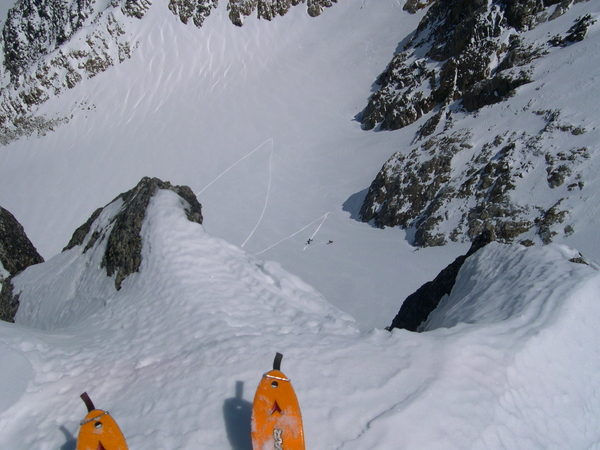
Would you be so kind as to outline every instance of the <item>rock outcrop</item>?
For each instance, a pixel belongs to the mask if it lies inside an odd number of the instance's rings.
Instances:
[[[548,45],[565,45],[582,40],[593,20],[591,16],[580,19],[569,31],[565,37],[555,36],[549,44],[537,45],[526,44],[519,35],[536,26],[540,21],[553,19],[564,13],[572,4],[574,0],[510,0],[499,2],[479,0],[471,1],[439,0],[433,3],[402,51],[397,53],[377,81],[379,88],[371,97],[362,114],[361,121],[364,129],[374,129],[377,125],[380,129],[395,130],[409,125],[434,110],[449,110],[449,106],[458,103],[467,111],[472,112],[485,106],[500,102],[513,95],[517,88],[532,81],[527,65],[544,54]],[[430,4],[425,1],[412,1],[405,4],[405,9],[414,12]]]
[[[410,151],[398,151],[383,166],[370,186],[360,211],[361,220],[380,228],[397,226],[413,230],[411,244],[424,247],[444,245],[449,241],[471,241],[485,230],[493,232],[498,241],[506,243],[535,238],[547,244],[557,235],[569,235],[574,231],[568,222],[569,208],[565,203],[569,197],[575,198],[585,185],[582,173],[592,156],[587,147],[573,146],[567,150],[554,146],[553,141],[566,134],[572,138],[575,145],[578,136],[587,132],[584,128],[564,122],[559,111],[532,111],[532,115],[542,117],[540,131],[534,134],[507,132],[497,136],[490,142],[473,144],[471,131],[465,130],[442,133],[430,137]],[[520,202],[516,193],[518,184],[527,179],[546,195]],[[553,204],[546,203],[554,197]]]
[[[426,116],[415,134],[412,148],[400,149],[383,166],[370,186],[360,212],[361,219],[378,227],[398,226],[410,230],[411,244],[424,247],[443,245],[449,241],[472,240],[486,230],[494,233],[498,241],[509,243],[517,240],[550,243],[556,235],[572,235],[573,227],[569,222],[569,199],[584,188],[583,172],[592,152],[579,143],[577,137],[586,133],[585,127],[565,122],[559,110],[529,110],[531,102],[514,112],[530,125],[520,131],[512,127],[487,136],[484,130],[478,130],[475,143],[471,129],[456,129],[456,114],[476,116],[481,108],[503,101],[514,95],[518,87],[531,81],[532,63],[560,48],[577,43],[584,39],[594,20],[590,13],[577,18],[572,26],[549,40],[532,40],[527,33],[541,21],[554,19],[567,12],[573,1],[509,1],[503,2],[438,0],[434,2],[404,49],[396,55],[378,81],[381,87],[371,98],[362,118],[364,128],[397,129],[411,124]],[[547,193],[520,202],[517,186],[527,184]],[[411,2],[411,8],[424,7],[426,2]]]
[[[12,323],[14,323],[14,318],[17,312],[19,305],[19,294],[13,294],[13,286],[11,282],[11,278],[7,278],[3,280],[1,285],[0,296],[0,320]]]
[[[168,7],[171,12],[179,17],[182,23],[187,24],[190,19],[192,19],[193,24],[198,27],[202,26],[206,18],[210,15],[211,11],[218,6],[218,0],[170,0]]]
[[[395,328],[405,329],[411,331],[421,331],[419,327],[426,321],[430,313],[436,308],[443,297],[450,294],[455,283],[460,269],[466,260],[468,258],[486,245],[495,240],[495,236],[490,232],[486,231],[475,240],[466,254],[458,257],[438,274],[434,280],[423,285],[415,292],[405,299],[398,313],[387,330]]]
[[[19,273],[32,265],[44,262],[43,258],[38,252],[27,236],[22,226],[11,213],[0,206],[0,282],[2,286],[0,293],[0,320],[12,322],[18,307],[18,296],[13,296],[12,291],[11,277]]]
[[[95,211],[89,219],[75,231],[70,241],[63,251],[79,246],[84,253],[99,245],[104,245],[104,253],[101,264],[109,277],[115,276],[115,288],[119,290],[124,280],[130,275],[138,271],[142,260],[142,246],[141,229],[150,200],[157,190],[162,189],[170,190],[178,194],[184,200],[186,215],[190,221],[201,224],[203,220],[201,206],[192,190],[186,186],[174,186],[157,178],[144,177],[136,187],[118,196],[108,205]],[[102,214],[105,210],[112,210],[118,207],[118,211],[114,213]]]
[[[27,236],[22,226],[12,214],[4,208],[0,207],[0,264],[10,275],[14,275],[22,271],[31,265],[40,263],[44,261],[43,257],[38,252]]]
[[[121,194],[104,207],[97,209],[83,225],[76,229],[63,253],[54,257],[62,260],[64,265],[60,275],[51,283],[55,283],[54,289],[66,296],[74,294],[71,283],[78,284],[73,279],[73,274],[92,273],[97,270],[101,276],[95,273],[90,277],[94,282],[98,291],[105,290],[113,292],[113,279],[115,291],[119,291],[127,277],[140,271],[143,258],[143,246],[142,229],[146,219],[150,203],[159,190],[169,190],[178,195],[177,205],[191,222],[201,224],[203,220],[201,206],[192,190],[186,186],[176,186],[156,178],[144,177],[133,189]],[[24,288],[22,280],[37,275],[26,272],[5,278],[0,296],[0,320],[12,322],[20,306],[19,299],[27,289],[31,296],[31,290],[39,289],[43,291],[46,287],[28,285]],[[88,308],[90,303],[104,301],[88,297],[86,293],[84,298],[72,298],[72,310]],[[62,323],[63,318],[57,312],[56,323]],[[56,314],[50,306],[49,310],[40,314]],[[42,262],[41,257],[35,261]]]
[[[307,12],[311,17],[315,17],[321,14],[324,8],[332,6],[338,0],[229,0],[227,7],[229,13],[229,17],[233,24],[238,26],[242,26],[244,21],[244,17],[248,17],[256,11],[257,17],[262,19],[271,20],[278,16],[283,16],[289,11],[291,7],[303,3],[307,3]]]

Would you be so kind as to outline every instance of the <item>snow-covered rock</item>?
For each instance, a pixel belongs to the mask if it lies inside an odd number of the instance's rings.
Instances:
[[[530,326],[539,326],[556,321],[569,320],[569,316],[561,318],[563,305],[570,303],[568,298],[586,287],[585,273],[597,279],[599,267],[595,263],[587,262],[580,252],[558,245],[550,245],[542,247],[525,247],[518,245],[503,245],[499,243],[491,243],[466,259],[458,274],[456,281],[451,293],[443,298],[422,327],[423,332],[443,327],[450,328],[462,323],[482,326],[501,323],[507,321],[525,322]],[[502,262],[489,265],[490,261]]]
[[[188,186],[174,186],[157,178],[144,177],[134,188],[118,196],[106,207],[97,209],[87,221],[75,231],[69,243],[64,250],[80,247],[83,253],[98,246],[102,247],[103,254],[100,264],[106,271],[108,277],[115,275],[115,287],[119,290],[124,279],[131,274],[138,271],[142,262],[142,245],[141,230],[150,200],[158,190],[171,190],[181,197],[182,206],[189,220],[202,225],[202,217],[201,206],[194,194]]]
[[[467,3],[439,1],[433,5],[402,51],[396,55],[378,82],[380,86],[361,117],[366,128],[399,129],[423,118],[410,148],[399,149],[384,165],[371,184],[361,209],[362,220],[380,227],[395,226],[411,230],[412,244],[419,246],[439,246],[451,241],[471,241],[485,230],[492,231],[501,242],[548,242],[573,234],[579,219],[570,216],[568,204],[579,199],[587,180],[583,177],[596,150],[583,144],[588,129],[583,123],[566,120],[560,108],[533,109],[538,95],[530,93],[522,100],[514,99],[514,114],[520,118],[506,126],[501,123],[490,123],[487,130],[480,128],[482,109],[514,97],[518,86],[533,82],[541,64],[557,65],[548,58],[557,58],[564,47],[580,45],[597,20],[593,14],[576,15],[568,11],[572,3],[556,5],[545,2],[471,2]],[[472,118],[469,127],[456,125],[459,116]],[[536,196],[528,196],[526,186],[535,186]],[[592,3],[580,7],[579,12],[594,8]],[[548,31],[563,31],[549,40]],[[538,123],[532,128],[532,116],[538,116]],[[581,95],[584,99],[588,92],[582,89]]]
[[[407,297],[402,303],[400,309],[388,329],[390,330],[396,328],[405,329],[411,331],[423,331],[423,325],[434,310],[435,311],[442,299],[451,294],[457,279],[458,274],[466,260],[482,248],[496,239],[492,232],[484,232],[475,240],[466,254],[458,257],[438,274],[433,280],[428,282],[423,285],[416,291]]]
[[[18,297],[13,296],[10,277],[15,275],[21,272],[31,265],[42,263],[44,259],[38,252],[27,236],[23,227],[11,213],[0,206],[0,320],[12,322],[18,307]]]

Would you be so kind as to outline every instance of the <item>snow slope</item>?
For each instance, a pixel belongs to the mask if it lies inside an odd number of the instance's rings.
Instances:
[[[462,268],[455,292],[441,304],[448,316],[432,316],[427,334],[381,330],[391,322],[403,299],[468,248],[466,243],[416,251],[398,229],[379,230],[355,220],[361,201],[373,177],[395,150],[409,147],[419,124],[391,133],[362,131],[353,117],[365,106],[370,86],[423,14],[409,17],[397,0],[343,0],[314,19],[297,8],[269,23],[249,18],[241,29],[228,23],[224,1],[200,29],[180,24],[163,1],[154,2],[143,20],[131,19],[126,28],[137,46],[131,58],[42,105],[41,113],[70,115],[70,122],[41,138],[28,138],[0,148],[0,203],[17,217],[48,262],[30,268],[13,280],[23,292],[16,325],[0,322],[0,381],[11,389],[0,398],[0,449],[75,449],[75,436],[85,409],[78,396],[86,389],[98,407],[108,409],[121,425],[131,448],[199,449],[249,449],[249,409],[255,387],[278,351],[284,353],[283,370],[293,380],[303,410],[308,449],[484,448],[594,448],[600,446],[597,304],[600,289],[597,266],[569,262],[579,252],[557,244],[538,248],[492,245]],[[538,66],[537,81],[511,100],[456,121],[455,128],[472,127],[475,143],[514,127],[535,134],[541,125],[530,109],[567,108],[565,118],[586,126],[581,145],[597,146],[596,78],[600,35],[596,26],[585,41],[562,50]],[[144,263],[140,273],[129,277],[118,292],[98,267],[98,255],[80,255],[76,249],[59,254],[74,230],[96,209],[136,184],[145,175],[192,186],[203,206],[204,226],[189,223],[169,192],[156,196],[144,226]],[[589,262],[600,259],[600,242],[595,228],[597,177],[591,177],[576,213],[590,219],[564,242],[583,252]],[[539,37],[564,29],[583,11],[598,13],[598,1],[577,3],[562,19],[539,29]],[[588,170],[593,176],[599,158],[595,152]],[[567,83],[576,71],[578,83]],[[531,102],[525,117],[518,114]]]
[[[287,15],[268,22],[250,17],[242,28],[231,26],[224,3],[210,15],[202,28],[182,25],[162,1],[154,3],[142,20],[119,17],[131,40],[132,57],[43,104],[40,111],[50,117],[72,115],[69,123],[41,138],[23,139],[0,149],[0,203],[17,217],[40,253],[47,259],[64,248],[72,232],[98,207],[135,185],[145,175],[192,186],[204,208],[206,230],[263,259],[276,261],[314,286],[333,304],[354,316],[363,330],[388,326],[402,300],[468,248],[465,243],[415,252],[400,230],[379,230],[355,220],[366,190],[383,163],[398,149],[409,148],[420,123],[392,133],[364,132],[353,118],[365,106],[371,85],[404,39],[408,38],[425,12],[412,16],[402,10],[402,2],[349,0],[334,5],[317,18],[308,18],[303,8],[293,8]],[[564,243],[582,249],[593,259],[600,260],[600,241],[591,224],[598,212],[596,167],[598,163],[595,97],[589,95],[599,61],[596,49],[600,27],[594,26],[585,41],[555,52],[541,62],[532,83],[513,99],[457,121],[454,129],[471,128],[475,148],[497,135],[514,131],[537,134],[544,123],[532,110],[565,109],[564,119],[587,128],[576,144],[589,147],[594,160],[589,163],[585,191],[568,206],[579,219],[575,232]],[[564,32],[583,11],[598,11],[598,1],[577,3],[562,17],[535,30],[534,38],[543,39],[557,31]],[[550,207],[556,194],[544,200],[534,184],[545,177],[543,166],[523,185],[523,198]],[[573,145],[552,134],[543,145]],[[579,84],[573,86],[570,67],[578,73]],[[83,40],[89,29],[81,29],[73,40]]]
[[[0,447],[14,449],[72,449],[85,408],[78,396],[86,389],[98,407],[108,409],[119,422],[131,448],[208,449],[249,449],[250,401],[262,374],[269,369],[276,350],[284,353],[283,370],[293,380],[303,412],[308,449],[487,448],[589,448],[600,444],[598,387],[600,382],[600,355],[596,343],[600,274],[597,267],[568,261],[579,253],[557,244],[538,248],[492,244],[463,266],[455,290],[443,307],[456,313],[430,321],[431,332],[417,334],[402,330],[360,333],[352,319],[332,306],[315,290],[274,263],[263,263],[186,219],[179,197],[169,191],[160,191],[152,200],[142,229],[144,262],[139,273],[128,276],[119,292],[99,267],[101,247],[83,254],[78,246],[14,278],[15,288],[22,292],[17,324],[0,323],[0,351],[3,360],[2,383],[12,386],[0,405]]]
[[[409,16],[396,1],[351,0],[334,5],[317,18],[307,17],[304,8],[293,8],[287,15],[269,22],[249,18],[241,29],[230,24],[224,1],[200,29],[181,24],[162,1],[155,2],[142,20],[128,18],[127,29],[137,47],[130,59],[88,80],[42,105],[40,112],[54,117],[72,113],[69,123],[42,138],[28,138],[0,148],[0,204],[15,215],[40,253],[47,259],[64,248],[72,232],[97,209],[136,184],[145,175],[191,186],[203,206],[206,230],[264,259],[277,261],[321,291],[332,303],[359,318],[363,329],[387,326],[399,308],[399,302],[467,248],[463,245],[415,254],[398,230],[378,230],[354,220],[366,189],[385,160],[396,150],[405,133],[364,133],[353,117],[364,108],[371,84],[386,65],[398,45],[399,36],[410,33],[421,16]],[[319,244],[333,240],[333,245],[304,248],[309,237]]]

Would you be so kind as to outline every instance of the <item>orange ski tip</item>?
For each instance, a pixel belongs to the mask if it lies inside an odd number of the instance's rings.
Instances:
[[[88,413],[82,421],[77,441],[76,450],[128,450],[126,441],[117,423],[111,416],[108,411],[96,409],[86,393],[81,396],[84,401],[88,409]]]
[[[92,421],[97,421],[101,419],[104,415],[108,415],[109,413],[108,411],[96,410],[92,410],[85,419],[80,422],[81,427],[82,426]],[[96,414],[91,414],[93,413],[98,413]]]
[[[281,353],[275,358],[274,369],[264,374],[257,388],[253,404],[251,424],[252,441],[254,450],[305,450],[302,420],[299,403],[289,378],[280,371]]]

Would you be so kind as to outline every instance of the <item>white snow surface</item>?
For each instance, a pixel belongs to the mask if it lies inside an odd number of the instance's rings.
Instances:
[[[600,352],[597,348],[600,278],[597,266],[571,262],[580,253],[560,245],[528,248],[493,243],[465,263],[451,296],[443,301],[442,313],[431,318],[428,332],[419,334],[403,330],[360,332],[351,317],[331,306],[317,291],[275,263],[264,263],[186,219],[180,198],[172,191],[160,191],[152,198],[142,230],[143,263],[139,273],[128,276],[119,292],[100,266],[103,245],[84,253],[78,246],[26,271],[14,278],[15,291],[21,292],[17,324],[0,323],[1,378],[10,389],[0,404],[0,447],[14,450],[72,448],[86,408],[77,396],[86,390],[99,408],[108,409],[118,421],[131,448],[198,449],[250,449],[250,414],[253,392],[277,351],[284,353],[283,371],[292,379],[302,408],[307,444],[309,449],[486,448],[589,448],[600,444],[600,399]]]
[[[403,230],[379,230],[355,220],[365,191],[384,162],[398,149],[409,148],[419,123],[395,132],[364,132],[353,118],[365,106],[371,85],[424,14],[408,15],[397,0],[342,0],[313,19],[300,6],[271,22],[249,18],[241,29],[230,25],[223,1],[200,29],[181,25],[162,0],[153,3],[143,20],[129,19],[126,31],[137,46],[131,58],[42,105],[41,114],[70,116],[69,123],[42,137],[23,139],[0,149],[0,204],[16,216],[47,262],[28,269],[13,279],[21,304],[15,324],[0,322],[0,384],[0,449],[72,449],[85,408],[78,396],[86,390],[99,408],[108,409],[121,426],[131,448],[249,450],[250,407],[255,387],[278,351],[285,354],[282,369],[293,381],[303,413],[308,449],[600,448],[599,270],[600,240],[595,221],[599,212],[597,78],[600,65],[600,26],[595,25],[585,41],[555,52],[535,66],[534,81],[509,100],[456,121],[455,128],[470,128],[474,145],[510,130],[535,134],[542,125],[532,110],[562,109],[563,119],[587,128],[579,143],[592,153],[579,203],[569,205],[579,221],[573,235],[549,246],[529,248],[492,244],[466,263],[453,291],[427,323],[428,332],[385,331],[404,299],[469,247],[465,243],[414,251]],[[96,209],[136,185],[143,175],[191,186],[203,206],[204,226],[188,222],[174,193],[162,190],[152,201],[143,227],[144,257],[140,272],[127,278],[118,292],[100,267],[101,247],[82,255],[79,247],[59,254],[76,228]],[[563,32],[584,12],[600,14],[600,0],[576,3],[563,17],[537,28],[531,39]],[[533,181],[523,181],[531,196],[539,195]],[[581,252],[589,265],[571,262]],[[562,136],[549,143],[560,147]]]

